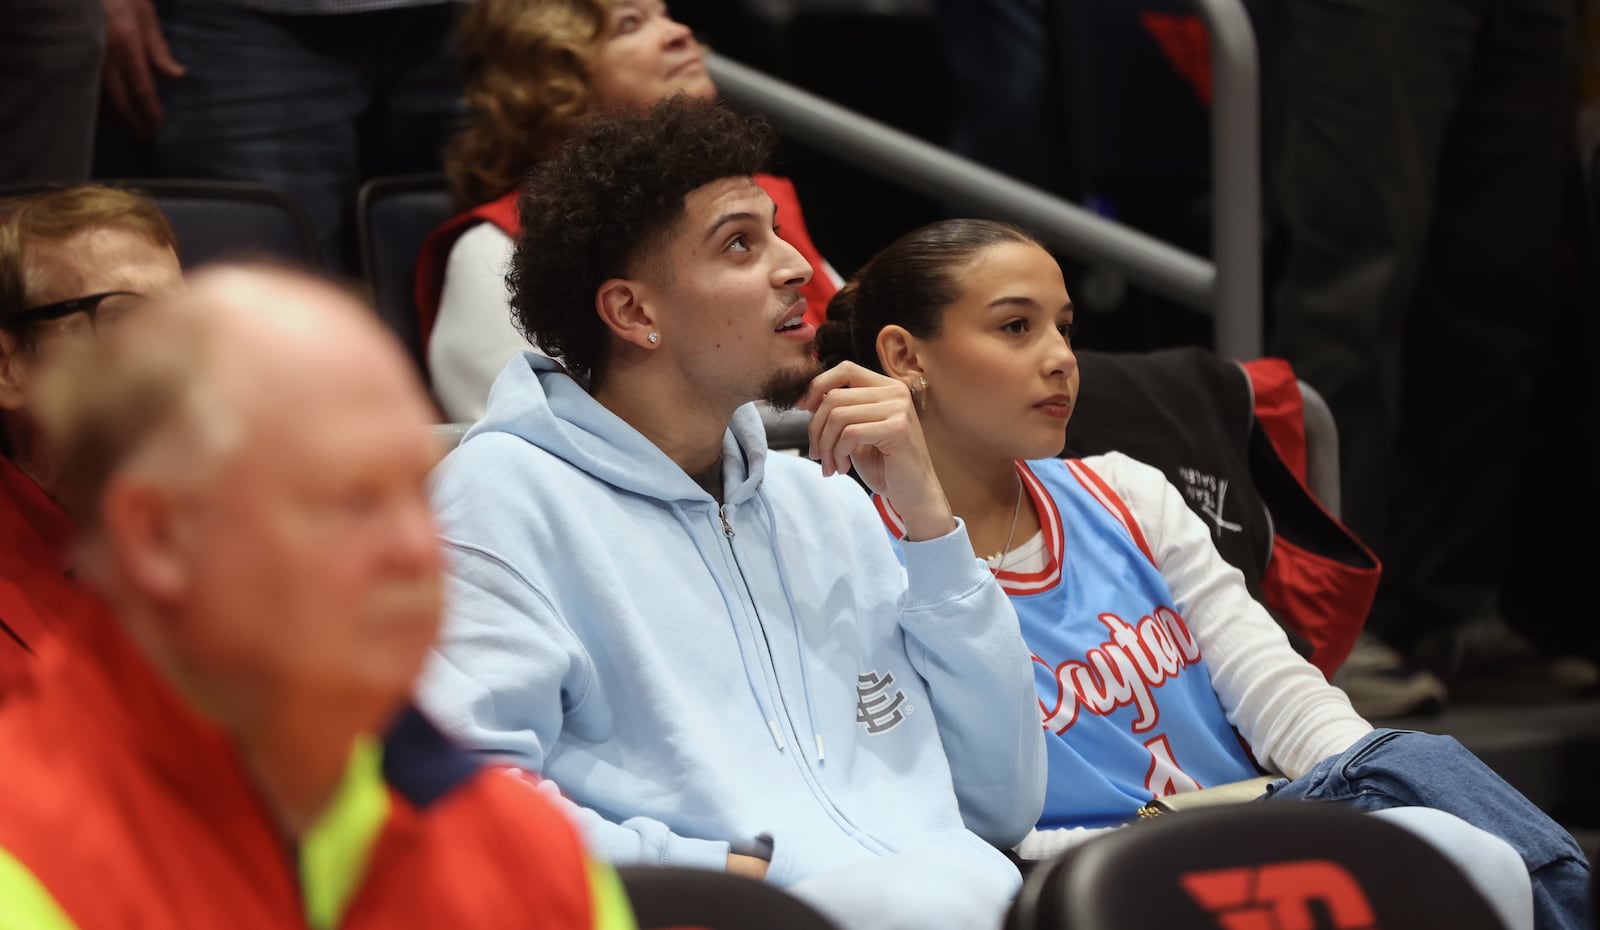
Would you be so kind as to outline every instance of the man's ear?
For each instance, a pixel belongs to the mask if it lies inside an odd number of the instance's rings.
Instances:
[[[888,325],[881,329],[875,342],[875,347],[881,367],[888,376],[904,381],[913,381],[925,374],[920,352],[921,348],[920,341],[901,325]]]
[[[140,477],[112,478],[98,503],[101,510],[101,530],[113,561],[128,584],[146,596],[162,602],[179,601],[190,584],[187,551],[192,529],[188,524],[188,513],[173,490]]]
[[[659,331],[653,312],[643,301],[643,289],[639,282],[614,277],[602,283],[596,294],[596,310],[602,320],[619,339],[647,350],[659,344]],[[657,334],[656,342],[649,339],[652,333]]]
[[[31,365],[31,356],[14,334],[0,329],[0,410],[18,411],[25,406]]]

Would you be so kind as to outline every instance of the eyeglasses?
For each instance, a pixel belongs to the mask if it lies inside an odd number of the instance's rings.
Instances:
[[[143,300],[143,294],[130,291],[108,291],[25,309],[13,316],[15,322],[41,322],[60,319],[78,313],[86,313],[90,327],[96,330],[100,323],[113,323],[131,305]],[[107,300],[116,297],[129,297],[131,301],[114,305],[103,310],[101,305]]]

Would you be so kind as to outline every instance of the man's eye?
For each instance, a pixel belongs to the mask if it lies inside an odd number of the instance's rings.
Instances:
[[[749,251],[748,241],[747,237],[744,233],[740,233],[731,238],[726,248],[730,251]]]
[[[633,14],[628,14],[619,18],[616,25],[616,30],[617,34],[626,34],[635,31],[643,24],[643,17]]]

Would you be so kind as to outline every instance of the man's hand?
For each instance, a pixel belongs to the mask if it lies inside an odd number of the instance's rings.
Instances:
[[[726,871],[731,874],[739,875],[760,881],[764,881],[770,864],[765,860],[755,857],[737,854],[728,853]]]
[[[853,466],[867,487],[886,498],[905,521],[907,541],[918,541],[941,537],[955,528],[954,517],[933,468],[909,390],[902,382],[846,361],[816,377],[796,406],[813,413],[809,426],[810,457],[820,461],[824,475],[848,472]]]
[[[185,68],[174,59],[162,34],[151,0],[102,0],[107,20],[107,46],[102,81],[104,90],[112,105],[137,135],[147,137],[160,125],[163,115],[155,80],[156,73],[173,79],[186,74]]]

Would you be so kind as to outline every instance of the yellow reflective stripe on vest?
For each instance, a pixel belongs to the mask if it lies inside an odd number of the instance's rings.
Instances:
[[[0,930],[77,930],[77,925],[68,917],[48,891],[38,880],[29,869],[7,851],[0,849]]]
[[[364,878],[370,855],[390,812],[390,796],[382,775],[382,749],[378,739],[366,734],[354,743],[344,774],[327,810],[307,833],[300,847],[300,876],[308,922],[316,930],[334,930]]]
[[[586,857],[585,861],[594,915],[593,930],[636,930],[636,922],[624,889],[616,873],[609,865]]]

